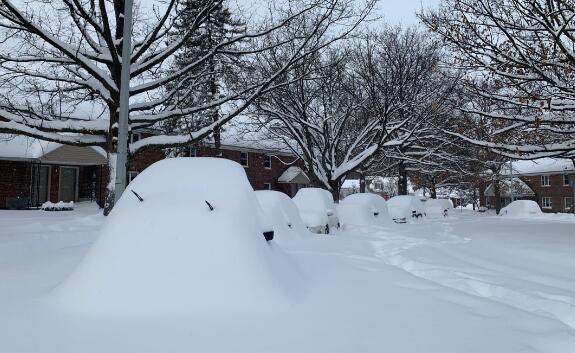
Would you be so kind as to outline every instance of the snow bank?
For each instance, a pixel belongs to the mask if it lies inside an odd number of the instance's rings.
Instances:
[[[297,208],[291,198],[286,194],[276,191],[263,190],[254,192],[263,211],[264,215],[271,225],[275,233],[274,240],[281,241],[288,241],[291,239],[307,235],[309,232],[300,216]]]
[[[293,199],[302,219],[308,228],[314,232],[322,232],[327,227],[332,228],[337,227],[338,219],[336,210],[331,193],[326,190],[318,188],[304,188],[299,190]]]
[[[355,226],[365,226],[389,224],[391,221],[385,199],[376,194],[368,193],[356,193],[348,196],[341,201],[338,206],[338,214],[341,225],[344,226],[350,225]]]
[[[406,220],[412,218],[412,212],[414,211],[418,214],[424,214],[424,208],[419,198],[415,196],[405,195],[399,195],[391,198],[387,201],[388,210],[390,215],[393,219],[400,219],[405,218]]]
[[[41,205],[41,209],[45,211],[66,211],[73,210],[74,208],[74,203],[73,201],[67,202],[59,201],[61,202],[54,203],[47,201]]]
[[[500,214],[501,216],[516,217],[524,217],[539,216],[543,214],[539,206],[535,201],[529,200],[517,200],[512,202],[507,206],[501,209]]]
[[[298,290],[298,278],[281,251],[271,242],[266,242],[258,215],[261,211],[243,168],[235,162],[214,158],[176,158],[159,161],[142,172],[128,187],[104,224],[99,238],[74,273],[53,292],[51,299],[69,311],[86,314],[116,316],[210,315],[268,311],[283,307],[291,298],[288,288]],[[133,192],[137,192],[145,201],[140,202]],[[207,201],[215,209],[210,210]]]

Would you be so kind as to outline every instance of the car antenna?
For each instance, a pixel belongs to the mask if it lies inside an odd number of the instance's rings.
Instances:
[[[208,206],[211,212],[212,211],[214,210],[214,208],[206,199],[205,202]]]
[[[133,190],[130,191],[137,197],[140,202],[143,202],[144,200],[140,195]]]

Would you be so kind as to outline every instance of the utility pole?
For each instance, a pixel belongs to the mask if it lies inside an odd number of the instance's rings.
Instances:
[[[115,202],[117,203],[125,189],[126,185],[128,145],[128,140],[129,100],[130,78],[131,47],[132,18],[133,0],[124,0],[124,22],[122,44],[122,61],[121,76],[120,99],[120,106],[118,128],[117,153],[115,184]]]
[[[510,181],[509,188],[510,198],[510,202],[513,202],[514,200],[514,191],[515,193],[514,186],[514,179],[512,163],[513,163],[511,159],[509,162],[509,169]]]

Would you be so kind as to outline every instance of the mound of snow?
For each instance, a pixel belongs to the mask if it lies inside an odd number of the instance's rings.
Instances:
[[[338,206],[338,216],[342,226],[352,225],[357,226],[365,226],[389,224],[391,220],[386,202],[384,198],[376,194],[368,193],[357,193],[348,196],[341,201]]]
[[[303,236],[310,233],[300,216],[297,208],[291,198],[282,192],[266,190],[255,191],[255,194],[266,218],[271,225],[275,233],[274,240],[280,241],[287,240],[291,238]]]
[[[390,215],[392,219],[397,220],[405,218],[406,220],[412,218],[413,210],[417,214],[424,215],[424,208],[422,203],[419,197],[408,195],[400,195],[390,198],[387,202],[388,210]]]
[[[338,217],[331,193],[326,190],[319,188],[301,188],[294,197],[293,200],[305,225],[312,231],[322,233],[322,232],[329,233],[328,229],[337,227],[338,221]]]
[[[290,301],[290,289],[297,288],[299,278],[295,273],[282,252],[272,242],[266,242],[258,216],[261,210],[242,166],[232,161],[216,158],[176,158],[159,161],[148,168],[132,181],[107,219],[96,242],[73,274],[53,292],[52,299],[67,310],[91,315],[149,316],[162,315],[205,315],[268,311],[282,307]],[[141,203],[132,191],[136,192],[144,199]],[[214,206],[212,212],[205,201]]]
[[[533,216],[544,215],[540,208],[538,204],[534,201],[530,200],[515,200],[505,207],[501,209],[500,214],[501,216],[516,217],[529,217]]]
[[[73,201],[67,202],[60,201],[56,203],[53,203],[49,201],[47,201],[41,205],[41,209],[45,211],[67,211],[74,210],[74,203]]]

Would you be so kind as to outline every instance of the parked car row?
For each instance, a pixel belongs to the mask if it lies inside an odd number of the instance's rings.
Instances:
[[[387,201],[379,195],[370,193],[358,193],[347,196],[336,205],[333,201],[331,193],[323,189],[317,188],[305,188],[298,191],[292,200],[296,207],[303,223],[311,232],[328,234],[335,228],[350,226],[360,226],[383,225],[393,221],[397,223],[406,223],[411,220],[415,220],[425,217],[435,218],[448,216],[449,210],[453,208],[452,202],[447,199],[423,199],[417,196],[403,195],[393,197]]]

